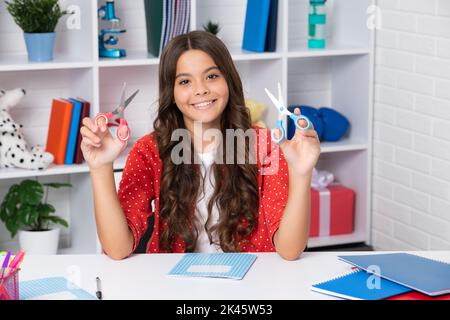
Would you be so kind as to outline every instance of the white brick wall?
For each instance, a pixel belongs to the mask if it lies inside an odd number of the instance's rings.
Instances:
[[[376,33],[375,100],[374,109],[374,147],[372,239],[376,250],[450,250],[450,0],[377,0],[382,16],[382,26]]]

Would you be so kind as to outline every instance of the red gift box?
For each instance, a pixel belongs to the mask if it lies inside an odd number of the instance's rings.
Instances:
[[[355,192],[351,189],[345,187],[341,185],[334,184],[327,187],[319,189],[311,188],[311,210],[310,233],[310,237],[325,236],[353,233],[353,223],[355,196]]]

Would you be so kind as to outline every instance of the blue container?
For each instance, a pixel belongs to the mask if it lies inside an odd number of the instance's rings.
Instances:
[[[348,119],[344,115],[337,111],[331,108],[325,107],[320,107],[318,112],[324,123],[323,141],[327,141],[334,142],[339,140],[347,134],[350,128],[350,123]]]
[[[28,60],[35,62],[53,61],[53,54],[55,42],[55,32],[50,33],[24,33],[25,41],[28,53]]]
[[[308,48],[313,49],[322,49],[326,47],[326,0],[310,0],[308,22]]]

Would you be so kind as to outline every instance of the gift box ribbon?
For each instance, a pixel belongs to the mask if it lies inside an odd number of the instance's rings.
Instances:
[[[319,236],[326,236],[330,235],[331,208],[331,194],[330,190],[324,187],[317,188],[319,195]]]

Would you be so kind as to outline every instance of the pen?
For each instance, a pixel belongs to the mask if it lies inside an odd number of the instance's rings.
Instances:
[[[21,252],[18,252],[10,263],[6,271],[5,277],[17,269],[18,269],[24,258],[25,252],[23,251],[19,251]]]
[[[21,251],[17,253],[14,258],[11,262],[9,266],[9,268],[15,269],[19,267],[23,260],[25,253],[24,251]]]
[[[96,284],[97,288],[96,295],[99,300],[103,300],[102,299],[101,282],[99,277],[96,277]]]
[[[5,272],[8,267],[9,262],[11,253],[11,251],[7,251],[6,256],[5,256],[1,269],[2,267],[1,278],[6,277]]]
[[[4,269],[8,267],[9,262],[11,254],[11,251],[7,251],[6,255],[3,262],[2,267]]]

